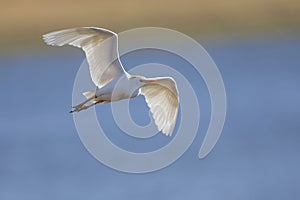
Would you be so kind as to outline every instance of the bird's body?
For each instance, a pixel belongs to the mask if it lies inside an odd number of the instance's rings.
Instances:
[[[110,82],[106,85],[99,89],[93,91],[95,96],[100,97],[101,97],[101,100],[108,101],[118,101],[124,99],[133,98],[137,96],[138,94],[138,89],[144,84],[134,79],[136,78],[128,78],[127,76],[123,76],[118,79],[115,79]]]
[[[124,99],[133,98],[140,94],[144,95],[158,129],[167,135],[171,135],[175,126],[177,117],[179,100],[176,82],[170,77],[144,78],[146,77],[135,75],[131,75],[125,71],[119,58],[118,45],[118,36],[113,32],[105,29],[90,27],[84,27],[80,28],[76,28],[63,30],[50,33],[43,36],[44,40],[47,44],[57,46],[70,45],[84,49],[89,66],[91,77],[98,89],[85,92],[83,94],[87,99],[79,105],[73,107],[72,112],[78,112],[100,103],[106,103],[114,101],[118,101]]]

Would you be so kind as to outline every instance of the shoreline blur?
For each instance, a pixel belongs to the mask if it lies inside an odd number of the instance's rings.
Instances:
[[[21,46],[42,46],[41,34],[60,29],[81,26],[96,26],[106,28],[114,31],[119,32],[138,27],[152,26],[170,28],[198,38],[234,38],[243,35],[280,35],[288,33],[298,32],[300,25],[300,1],[294,0],[285,1],[283,0],[266,0],[262,1],[256,0],[249,1],[237,0],[231,0],[227,1],[217,0],[213,2],[196,1],[196,0],[184,2],[178,0],[172,1],[170,0],[164,1],[164,7],[160,1],[147,1],[143,0],[139,1],[100,1],[90,0],[84,1],[56,0],[52,1],[48,0],[42,1],[29,0],[25,1],[2,1],[0,8],[2,16],[0,20],[1,24],[1,31],[0,43],[2,48],[17,48]]]

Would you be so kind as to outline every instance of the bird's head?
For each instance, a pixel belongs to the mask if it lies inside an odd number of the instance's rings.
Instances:
[[[140,86],[138,87],[145,85],[145,84],[154,83],[156,82],[156,79],[146,78],[143,76],[137,75],[133,75],[129,78],[131,83],[132,84],[136,86]]]
[[[142,81],[146,78],[144,76],[136,75],[131,75],[129,79],[133,84],[138,85],[142,85],[140,84],[144,82]]]
[[[158,80],[151,78],[147,78],[143,76],[137,75],[133,75],[135,76],[131,76],[131,80],[132,79],[137,82],[144,83],[144,84],[147,83],[154,83]]]

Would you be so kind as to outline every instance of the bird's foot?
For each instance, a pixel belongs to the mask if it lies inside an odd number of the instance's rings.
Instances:
[[[85,110],[99,103],[105,103],[110,101],[98,100],[100,101],[97,101],[88,105],[85,104],[86,102],[80,104],[76,106],[72,107],[73,109],[69,112],[71,113],[76,112],[80,112],[81,110]]]
[[[72,107],[73,108],[69,113],[77,112],[81,112],[79,111],[84,110],[88,108],[88,106],[79,104],[79,105]]]

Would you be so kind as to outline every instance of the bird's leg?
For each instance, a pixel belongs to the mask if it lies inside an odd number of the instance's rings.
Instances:
[[[92,97],[91,97],[87,99],[83,102],[77,105],[72,107],[73,109],[74,110],[70,111],[70,113],[77,112],[78,112],[84,109],[84,107],[87,107],[84,105],[95,98],[94,96]]]
[[[97,101],[89,105],[82,106],[84,107],[80,110],[84,110],[89,108],[99,103],[101,103],[106,102],[104,100],[100,100],[98,101]]]
[[[75,106],[73,110],[69,112],[71,113],[76,112],[80,112],[81,110],[85,110],[99,103],[103,103],[107,101],[102,100],[99,100],[89,105],[85,105],[85,103],[88,103],[86,102],[84,103],[84,102],[80,104],[77,106]]]
[[[77,108],[81,107],[88,102],[95,98],[94,96],[92,97],[91,97],[87,99],[83,102],[77,105],[72,107],[73,108]]]

